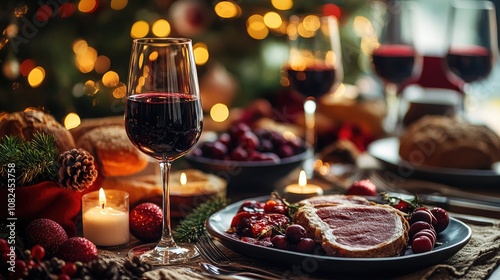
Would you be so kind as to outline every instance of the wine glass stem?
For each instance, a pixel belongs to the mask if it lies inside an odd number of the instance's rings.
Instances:
[[[387,116],[385,122],[386,131],[392,134],[397,134],[398,125],[399,119],[399,114],[398,109],[399,111],[398,92],[397,94],[398,89],[397,85],[393,83],[388,83],[386,86],[386,94],[387,112]]]
[[[308,98],[303,104],[305,116],[305,125],[306,129],[305,136],[306,140],[311,146],[313,150],[314,153],[315,149],[316,139],[315,130],[315,122],[316,104],[314,98]]]
[[[174,240],[172,237],[171,225],[170,208],[170,190],[169,185],[170,181],[171,161],[161,161],[160,164],[160,169],[162,184],[162,190],[163,190],[162,194],[163,198],[162,203],[163,214],[162,235],[157,247],[175,247],[176,245]]]

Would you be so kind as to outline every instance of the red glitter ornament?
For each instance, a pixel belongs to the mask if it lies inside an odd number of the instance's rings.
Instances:
[[[74,262],[79,261],[85,263],[97,258],[98,257],[98,253],[96,245],[89,240],[85,238],[81,237],[72,237],[67,240],[60,245],[57,253],[57,257],[66,261],[67,262]]]
[[[129,217],[129,225],[131,234],[138,239],[144,242],[152,242],[160,239],[162,231],[162,225],[163,213],[160,207],[153,203],[143,203],[138,205],[131,210]]]
[[[39,245],[45,249],[47,256],[51,256],[55,254],[62,243],[68,239],[68,235],[60,224],[50,219],[43,218],[39,218],[29,223],[25,230],[26,239],[30,246]]]

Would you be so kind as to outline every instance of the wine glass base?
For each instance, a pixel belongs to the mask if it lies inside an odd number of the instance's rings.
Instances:
[[[129,258],[131,259],[136,256],[143,262],[156,266],[165,266],[179,264],[188,262],[193,259],[199,256],[199,252],[193,244],[183,244],[181,243],[171,248],[167,247],[159,247],[157,243],[151,243],[138,246],[131,249],[128,253]]]

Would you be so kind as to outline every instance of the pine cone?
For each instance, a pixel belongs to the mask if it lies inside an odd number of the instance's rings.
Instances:
[[[59,171],[59,182],[67,189],[71,190],[82,191],[90,186],[94,182],[97,177],[97,170],[94,164],[94,157],[84,149],[73,149],[59,155],[58,161]]]

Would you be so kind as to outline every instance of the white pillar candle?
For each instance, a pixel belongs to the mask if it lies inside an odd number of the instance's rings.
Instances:
[[[84,195],[82,201],[82,215],[83,233],[84,237],[88,239],[98,246],[107,247],[111,247],[123,245],[129,243],[129,212],[128,193],[116,190],[107,190],[106,192],[101,188],[99,192],[95,192]]]
[[[294,203],[304,199],[320,195],[323,195],[323,190],[319,185],[311,184],[307,183],[306,175],[304,170],[301,170],[299,176],[298,184],[293,184],[286,186],[284,192],[285,192],[284,196],[289,202]]]

